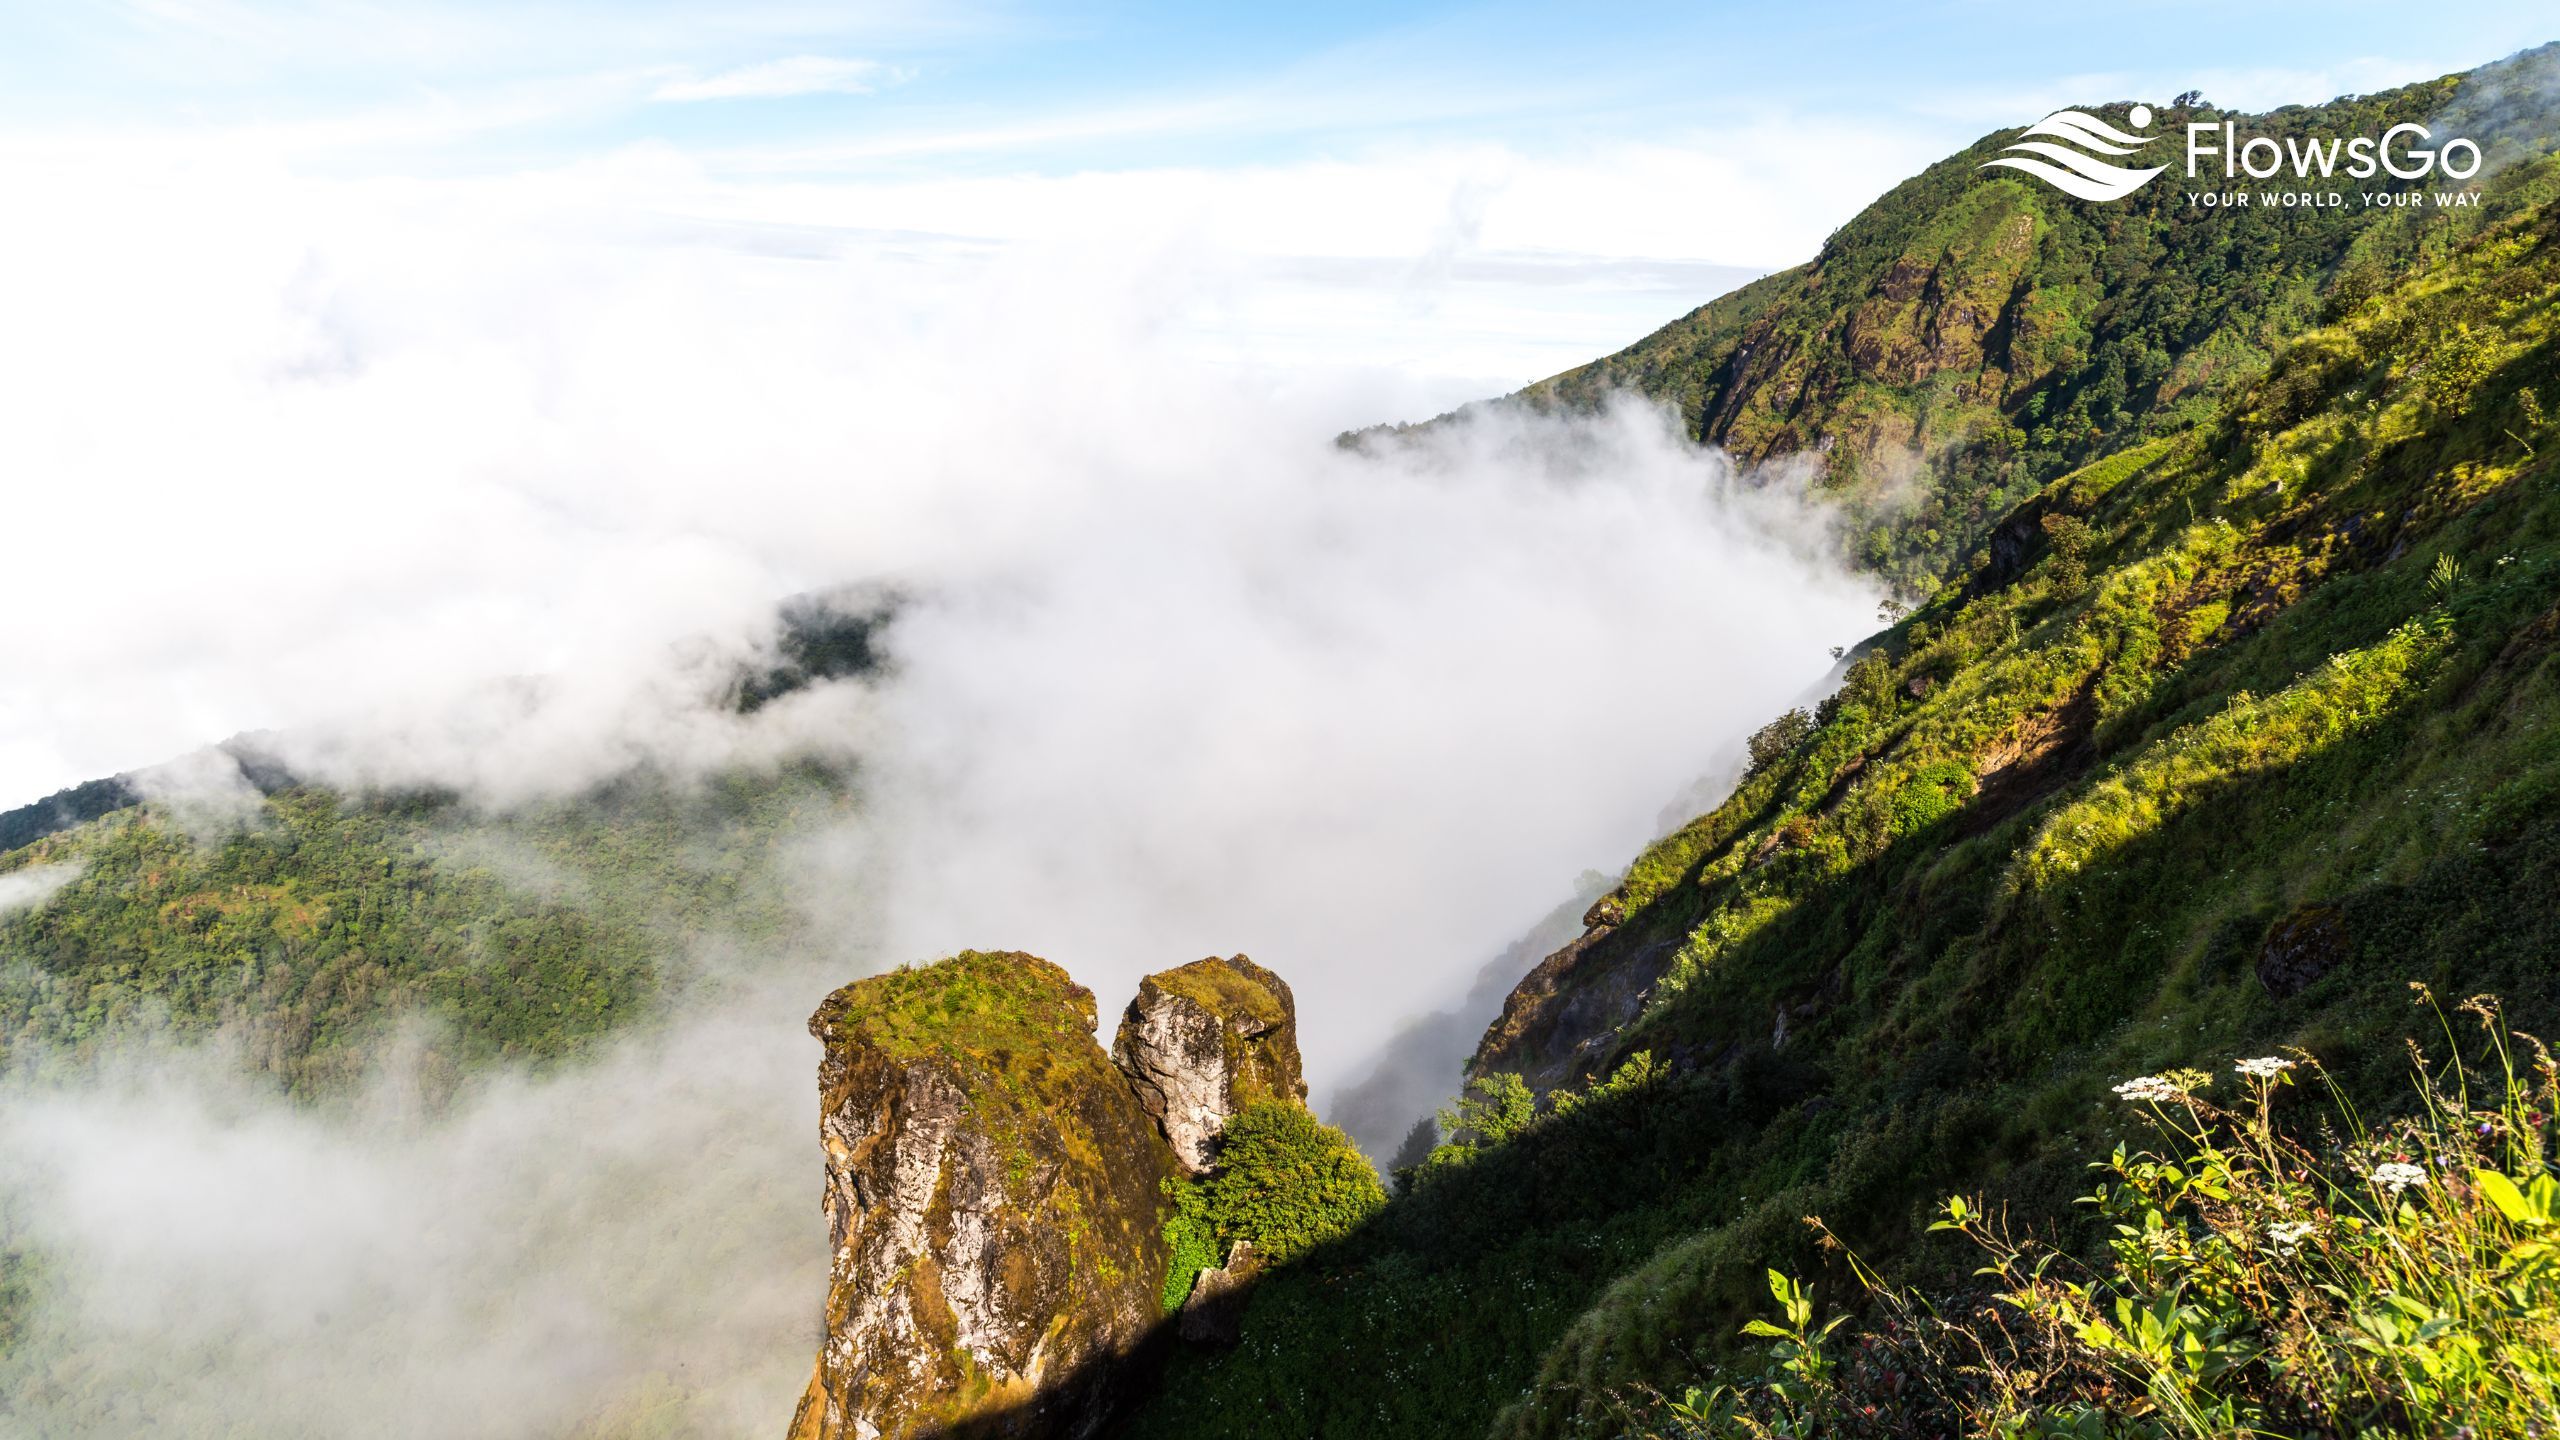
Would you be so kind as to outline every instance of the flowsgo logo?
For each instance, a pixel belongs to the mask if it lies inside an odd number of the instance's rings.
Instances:
[[[2191,184],[2201,177],[2229,181],[2371,179],[2381,174],[2400,181],[2469,180],[2481,170],[2482,154],[2473,140],[2455,136],[2430,149],[2432,134],[2423,124],[2401,123],[2376,136],[2336,138],[2241,136],[2234,121],[2193,121],[2185,127],[2185,176]],[[2135,105],[2127,113],[2130,133],[2076,108],[2056,111],[2021,133],[2026,137],[2003,148],[2009,152],[1979,167],[2018,170],[2078,199],[2104,203],[2122,199],[2169,170],[2167,163],[2145,168],[2115,160],[2145,158],[2141,152],[2167,135],[2145,133],[2155,117],[2149,106]],[[2269,189],[2216,188],[2185,191],[2185,204],[2198,208],[2341,207],[2350,204],[2346,192],[2334,189]],[[2479,203],[2476,191],[2464,190],[2357,191],[2361,204],[2372,209],[2432,204],[2446,209]]]
[[[2136,169],[2111,164],[2085,152],[2094,151],[2107,156],[2132,156],[2162,137],[2121,132],[2085,112],[2068,109],[2054,112],[2023,132],[2028,136],[2047,136],[2080,148],[2076,149],[2047,140],[2025,139],[2004,148],[2025,155],[1997,157],[1980,168],[2004,167],[2022,171],[2076,198],[2099,202],[2118,200],[2166,171],[2167,165]],[[2137,133],[2150,125],[2154,115],[2148,106],[2136,105],[2127,117]]]

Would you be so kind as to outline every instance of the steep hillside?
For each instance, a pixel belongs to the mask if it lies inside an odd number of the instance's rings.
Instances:
[[[2061,472],[2137,442],[2192,426],[2257,377],[2281,343],[2536,196],[2492,181],[2486,207],[2375,212],[2365,207],[2211,209],[2188,205],[2181,166],[2118,203],[2083,204],[2032,180],[1979,168],[2015,135],[1999,131],[1898,186],[1831,236],[1815,259],[1719,298],[1620,352],[1528,388],[1530,404],[1582,406],[1627,388],[1676,405],[1693,435],[1754,463],[1798,456],[1819,459],[1825,485],[1862,514],[1854,558],[1919,592],[1966,566],[2001,514]],[[2472,136],[2501,158],[2547,153],[2557,129],[2542,98],[2560,81],[2560,47],[2548,46],[2460,76],[2263,115],[2234,115],[2201,103],[2161,108],[2153,127],[2176,147],[2188,122],[2234,120],[2241,132],[2278,138],[2376,134],[2405,121]],[[2348,190],[2427,190],[2387,178]]]
[[[2138,252],[2197,276],[2211,267],[2157,232],[1971,178],[1972,194],[1847,230],[1818,263],[1716,306],[1608,366],[1679,394],[1707,433],[1767,454],[1835,427],[1889,444],[2035,394],[2095,432],[2023,471],[2115,447],[1978,520],[1982,544],[1921,609],[1869,645],[1821,712],[1772,726],[1738,792],[1640,857],[1576,942],[1523,984],[1478,1055],[1479,1084],[1446,1143],[1363,1233],[1266,1281],[1233,1354],[1185,1356],[1137,1434],[1623,1434],[1653,1403],[1735,1360],[1739,1325],[1768,1308],[1765,1266],[1846,1279],[1801,1221],[1813,1214],[1869,1259],[1930,1283],[1961,1284],[1979,1257],[1925,1227],[1946,1193],[1980,1190],[2027,1225],[2072,1227],[2087,1163],[2137,1133],[2110,1086],[2137,1075],[2302,1046],[2377,1114],[2407,1101],[2405,1036],[2436,1022],[2409,1007],[2407,983],[2503,994],[2522,1029],[2560,1022],[2560,814],[2560,426],[2560,211],[2546,206],[2560,161],[2510,166],[2476,225],[2342,231],[2297,264],[2231,270],[2218,317],[2149,371],[2135,316],[2167,291],[2117,275]],[[1988,367],[1915,412],[1895,408],[1922,381],[1881,380],[1833,339],[1888,293],[1889,257],[1961,236],[2085,237],[2097,266],[2078,369]],[[2214,344],[2275,355],[2193,391],[2172,378]],[[2362,296],[2319,267],[2387,249],[2404,278]],[[2314,239],[2249,221],[2204,247]],[[1764,358],[1808,383],[1731,385]],[[2454,86],[2353,103],[2437,106]],[[1871,267],[1864,290],[1837,282],[1854,254]],[[1954,187],[1971,163],[1913,183]]]

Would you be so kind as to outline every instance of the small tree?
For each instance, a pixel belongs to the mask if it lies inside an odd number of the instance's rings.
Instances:
[[[1756,775],[1781,762],[1811,735],[1815,727],[1812,715],[1802,708],[1792,708],[1752,734],[1748,741],[1749,773]]]
[[[1446,1163],[1471,1157],[1480,1146],[1501,1144],[1526,1130],[1535,1118],[1535,1098],[1521,1077],[1511,1073],[1500,1073],[1475,1079],[1453,1107],[1439,1111],[1438,1123],[1451,1139],[1433,1152],[1432,1164]]]
[[[1390,1161],[1389,1172],[1399,1192],[1410,1187],[1414,1173],[1428,1162],[1440,1139],[1438,1121],[1430,1115],[1417,1120],[1397,1148]]]
[[[2048,513],[2041,522],[2048,539],[2049,551],[2047,569],[2055,594],[2066,597],[2079,593],[2087,581],[2086,558],[2094,540],[2094,532],[2086,521],[2076,516]]]
[[[2349,262],[2339,269],[2332,281],[2327,296],[2327,307],[2330,318],[2336,319],[2351,315],[2387,287],[2388,276],[2381,265],[2368,257]]]

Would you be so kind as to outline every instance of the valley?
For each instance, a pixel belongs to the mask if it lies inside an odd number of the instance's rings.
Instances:
[[[165,1413],[134,1397],[162,1384],[220,1433],[336,1433],[430,1395],[445,1428],[496,1404],[538,1436],[1483,1436],[2523,1434],[2554,1418],[2553,1073],[2540,1041],[2560,1025],[2560,44],[2417,85],[2242,116],[2186,95],[2160,122],[2232,156],[2339,136],[2463,136],[2349,204],[2161,184],[2095,204],[1987,166],[2014,132],[1994,132],[1893,187],[1795,266],[1740,286],[1609,356],[1429,421],[1348,431],[1330,450],[1372,509],[1318,512],[1293,557],[1339,553],[1338,514],[1472,518],[1440,481],[1588,480],[1545,450],[1602,439],[1714,497],[1711,547],[1644,549],[1666,508],[1602,509],[1631,556],[1727,561],[1883,606],[1812,693],[1607,779],[1697,776],[1651,842],[1582,890],[1500,897],[1526,940],[1373,1005],[1354,959],[1111,953],[1096,967],[1000,948],[894,953],[875,913],[914,854],[977,861],[1007,828],[896,829],[913,799],[879,756],[1015,758],[955,724],[895,750],[784,743],[937,675],[928,643],[1018,594],[875,580],[780,605],[752,665],[717,667],[691,709],[785,737],[704,766],[640,759],[600,784],[500,804],[458,786],[332,784],[268,736],[224,741],[210,792],[149,771],[91,781],[0,817],[0,1127],[37,1159],[0,1204],[0,1426],[94,1435]],[[1024,853],[937,874],[933,920],[982,912],[1017,926],[1096,863],[1162,868],[1183,930],[1341,898],[1246,872],[1348,832],[1265,797],[1287,844],[1164,861],[1060,793]],[[268,1158],[307,1192],[311,1269],[262,1289],[227,1237],[275,1191],[220,1184]],[[1215,708],[1213,759],[1328,746],[1335,710]],[[59,1178],[184,1166],[166,1250],[119,1242],[158,1223]],[[1625,698],[1709,663],[1677,625],[1604,659]],[[226,1297],[168,1353],[142,1320],[170,1292]],[[1631,697],[1590,747],[1695,728]],[[1220,800],[1133,765],[1130,799],[1176,815]],[[1424,765],[1446,728],[1330,771],[1363,780]],[[1284,608],[1269,634],[1350,633],[1340,615]],[[403,1370],[427,1323],[467,1365]],[[355,1369],[293,1377],[342,1330]],[[1817,617],[1759,590],[1790,645]],[[1515,698],[1571,691],[1584,676],[1538,672]],[[578,1385],[524,1355],[557,1337]],[[987,684],[1038,674],[1025,642]]]

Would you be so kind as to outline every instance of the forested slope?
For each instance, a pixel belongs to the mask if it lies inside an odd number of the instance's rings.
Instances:
[[[2399,89],[2251,117],[2200,102],[2160,108],[2153,124],[2172,172],[2120,201],[2093,206],[2006,172],[1980,169],[2014,134],[1996,132],[1897,186],[1832,235],[1813,260],[1723,296],[1617,353],[1529,387],[1520,397],[1534,404],[1587,405],[1626,389],[1676,405],[1693,436],[1755,463],[1799,455],[1820,461],[1821,483],[1862,516],[1853,558],[1920,592],[1969,564],[2000,515],[2059,473],[2139,441],[2192,427],[2255,378],[2286,339],[2451,249],[2471,230],[2535,197],[2494,183],[2481,210],[2190,206],[2177,147],[2189,122],[2235,121],[2242,133],[2286,140],[2377,134],[2404,121],[2471,136],[2501,158],[2548,152],[2557,126],[2544,99],[2560,81],[2560,47],[2547,46],[2480,69]],[[2381,178],[2342,186],[2350,192],[2427,190],[2427,184]]]
[[[150,777],[102,778],[0,815],[0,880],[25,892],[17,905],[0,889],[0,1071],[39,1059],[71,1063],[120,1036],[229,1034],[251,1062],[306,1100],[326,1095],[363,1072],[394,1025],[419,1018],[428,1071],[449,1080],[497,1058],[550,1061],[650,1012],[687,946],[793,940],[788,846],[850,815],[856,790],[846,767],[812,760],[699,775],[640,766],[584,793],[493,808],[447,790],[347,793],[293,774],[270,737],[245,736],[196,757],[224,772],[213,812],[181,790],[154,803]],[[739,670],[712,702],[746,714],[807,686],[876,669],[875,636],[891,602],[867,594],[796,598],[780,607],[772,654]]]
[[[389,1026],[410,1015],[438,1022],[422,1033],[431,1069],[447,1078],[494,1058],[553,1059],[650,1010],[676,951],[714,936],[780,938],[793,923],[776,849],[808,826],[841,813],[848,794],[838,777],[813,768],[776,775],[736,775],[701,786],[641,775],[578,799],[493,817],[438,797],[356,798],[300,784],[275,793],[227,834],[201,841],[148,805],[125,808],[0,857],[0,873],[63,876],[46,901],[0,916],[0,1065],[79,1056],[120,1035],[232,1033],[254,1063],[306,1098],[329,1093],[371,1065]]]

